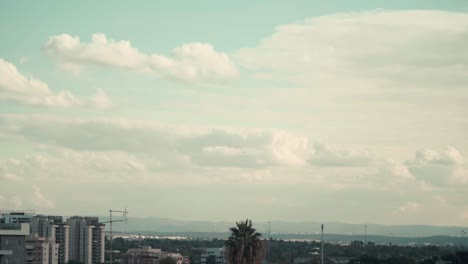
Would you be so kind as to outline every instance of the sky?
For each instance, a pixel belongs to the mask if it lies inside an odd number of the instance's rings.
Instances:
[[[468,227],[468,103],[468,3],[464,1],[226,1],[0,1],[0,209],[32,209],[37,213],[67,215],[106,215],[109,209],[118,210],[127,209],[131,217],[157,217],[187,220],[233,221],[248,218],[258,221],[338,221],[352,223],[452,225]]]

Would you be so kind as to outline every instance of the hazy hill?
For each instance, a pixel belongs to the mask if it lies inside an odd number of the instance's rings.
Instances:
[[[144,231],[164,233],[214,233],[227,234],[229,228],[233,226],[235,222],[196,221],[188,221],[160,218],[141,218],[129,217],[126,225],[123,223],[114,223],[114,229],[126,232],[144,232]],[[461,237],[461,230],[468,230],[468,227],[440,226],[414,225],[385,225],[367,224],[367,236],[414,237],[445,236]],[[270,223],[272,235],[277,235],[296,234],[293,236],[319,234],[321,222],[296,222],[272,221]],[[324,232],[327,234],[335,234],[353,236],[364,236],[364,224],[352,224],[336,222],[324,222],[325,227]],[[262,222],[254,222],[255,228],[260,232],[266,234],[268,229],[268,223]],[[108,221],[108,217],[100,217],[101,221]],[[115,215],[114,219],[119,219]]]

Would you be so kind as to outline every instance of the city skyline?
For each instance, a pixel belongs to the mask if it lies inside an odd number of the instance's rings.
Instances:
[[[196,220],[230,221],[248,218],[258,222],[275,221],[336,221],[350,223],[413,224],[468,226],[468,140],[465,134],[468,127],[468,5],[463,1],[399,1],[352,1],[332,4],[319,1],[273,2],[262,1],[140,2],[136,5],[128,2],[89,2],[17,1],[0,3],[0,170],[0,209],[32,210],[53,215],[106,215],[110,209],[128,209],[130,216]]]

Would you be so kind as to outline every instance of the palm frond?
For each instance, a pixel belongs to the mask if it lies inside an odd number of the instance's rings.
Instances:
[[[261,234],[257,232],[255,228],[252,227],[252,221],[248,219],[244,221],[236,222],[236,227],[230,228],[231,234],[227,241],[225,243],[225,253],[229,264],[259,264],[262,260],[264,256],[265,249],[265,245],[261,239]]]

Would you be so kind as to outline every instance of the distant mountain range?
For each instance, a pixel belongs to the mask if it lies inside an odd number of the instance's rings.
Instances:
[[[379,242],[383,236],[387,242],[393,239],[412,239],[420,237],[441,237],[454,238],[450,240],[460,240],[461,230],[467,231],[468,227],[442,226],[414,225],[388,225],[366,224],[352,224],[337,222],[324,222],[324,233],[330,238],[336,236],[337,239],[348,238],[354,240],[363,240],[366,225],[368,241]],[[186,235],[198,237],[209,237],[224,238],[228,236],[229,228],[234,226],[235,222],[195,221],[188,221],[160,218],[141,218],[129,217],[126,225],[123,223],[114,223],[114,230],[118,230],[127,233],[157,234],[166,235]],[[321,222],[297,222],[271,221],[270,225],[272,237],[291,239],[319,239]],[[268,232],[268,223],[264,222],[254,222],[254,227],[266,236]],[[110,217],[100,217],[100,221],[108,221]]]

